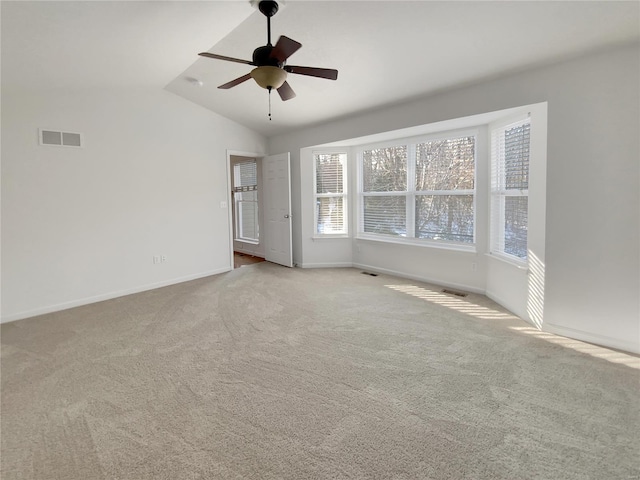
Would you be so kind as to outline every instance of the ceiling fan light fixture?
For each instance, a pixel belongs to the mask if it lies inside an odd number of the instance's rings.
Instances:
[[[337,79],[338,71],[334,69],[287,65],[288,58],[301,48],[303,44],[283,35],[279,37],[274,46],[271,42],[271,18],[278,12],[279,6],[278,2],[273,0],[250,0],[252,5],[258,8],[267,20],[267,44],[256,48],[253,52],[252,60],[246,60],[205,52],[199,53],[200,56],[237,63],[249,65],[256,67],[251,72],[219,86],[218,89],[230,89],[253,78],[258,86],[269,91],[269,102],[271,101],[271,91],[275,89],[278,93],[282,101],[287,101],[297,96],[287,81],[288,73],[333,80]],[[270,113],[271,108],[269,103],[269,111]],[[279,0],[282,5],[283,0]]]
[[[287,76],[287,72],[279,67],[269,66],[261,66],[254,69],[250,72],[251,77],[254,79],[259,86],[265,89],[269,88],[276,89],[280,88],[286,80]]]

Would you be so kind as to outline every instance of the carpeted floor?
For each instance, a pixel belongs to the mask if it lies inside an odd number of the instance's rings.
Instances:
[[[481,296],[455,297],[442,294],[437,287],[383,275],[372,277],[353,269],[288,269],[264,262],[220,275],[8,324],[2,326],[1,478],[5,480],[24,479],[452,479],[631,479],[640,477],[640,440],[639,363],[637,357],[540,333]]]

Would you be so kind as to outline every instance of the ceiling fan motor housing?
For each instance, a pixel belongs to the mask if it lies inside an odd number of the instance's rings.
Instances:
[[[253,63],[257,66],[270,66],[281,67],[284,63],[280,64],[276,58],[271,58],[271,53],[274,47],[271,45],[267,45],[256,48],[253,53]]]

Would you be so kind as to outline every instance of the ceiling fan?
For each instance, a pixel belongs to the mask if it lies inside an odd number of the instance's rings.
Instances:
[[[289,73],[328,79],[337,80],[338,70],[332,69],[287,65],[286,60],[302,46],[300,43],[285,36],[279,38],[274,47],[271,43],[271,17],[277,13],[279,7],[277,1],[261,0],[258,5],[259,10],[267,17],[267,45],[256,48],[253,53],[252,61],[229,57],[206,52],[199,53],[200,56],[250,65],[256,67],[249,73],[229,82],[219,86],[220,89],[229,89],[253,78],[259,86],[266,89],[271,93],[271,89],[276,89],[284,102],[297,96],[286,80]]]

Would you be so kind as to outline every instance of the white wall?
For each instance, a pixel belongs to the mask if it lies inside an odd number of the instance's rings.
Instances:
[[[317,259],[315,251],[322,248],[326,263],[344,261],[342,248],[339,258],[330,256],[331,249],[309,239],[307,222],[314,216],[303,209],[309,195],[308,169],[301,165],[300,149],[378,133],[536,103],[548,102],[548,128],[546,188],[545,257],[535,265],[536,279],[523,281],[531,291],[534,285],[544,288],[542,328],[584,340],[633,351],[640,352],[640,258],[639,139],[640,99],[639,46],[634,44],[535,69],[388,108],[271,138],[268,145],[271,153],[290,151],[292,162],[294,217],[294,256],[296,263],[305,265],[307,258]],[[384,252],[372,243],[359,253],[379,265],[384,261],[404,269],[411,258],[410,247]],[[423,277],[437,277],[450,264],[436,252],[432,259],[441,258],[442,265],[424,262]],[[506,288],[491,284],[483,288],[496,288],[509,297],[522,296],[518,303],[529,302],[529,291],[505,292]],[[481,278],[503,276],[500,265],[486,266]],[[469,276],[467,282],[471,287],[481,280]]]
[[[7,321],[224,271],[230,270],[228,210],[220,208],[220,202],[228,199],[226,149],[263,152],[267,143],[263,137],[246,128],[162,90],[113,90],[10,92],[2,90],[2,320]],[[40,127],[83,133],[85,145],[79,149],[39,146],[37,132]],[[166,263],[153,264],[153,255],[166,255]]]

